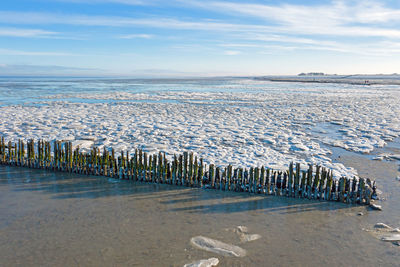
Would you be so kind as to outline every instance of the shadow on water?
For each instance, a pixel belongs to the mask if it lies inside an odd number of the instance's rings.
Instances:
[[[345,204],[303,199],[298,199],[275,196],[265,196],[253,194],[212,190],[207,190],[177,186],[127,181],[98,176],[89,176],[65,173],[2,166],[0,170],[0,187],[9,186],[13,192],[21,193],[26,192],[37,192],[50,194],[52,199],[75,199],[79,198],[92,199],[97,199],[117,196],[122,197],[128,197],[128,200],[134,201],[151,200],[166,206],[169,211],[174,212],[199,213],[238,213],[248,211],[258,211],[269,213],[290,214],[307,212],[315,210],[330,211],[346,209],[354,206]]]

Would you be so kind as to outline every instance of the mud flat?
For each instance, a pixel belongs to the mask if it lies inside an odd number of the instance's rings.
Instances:
[[[400,183],[394,178],[400,175],[397,162],[377,161],[360,154],[336,150],[333,155],[333,160],[356,168],[361,176],[376,177],[381,193],[383,211],[374,211],[365,206],[354,206],[346,204],[243,194],[177,187],[168,185],[138,183],[89,176],[73,175],[21,168],[0,166],[0,266],[182,266],[206,259],[217,258],[220,266],[262,266],[266,264],[281,266],[314,266],[322,264],[332,266],[396,266],[400,261],[400,246],[380,240],[372,231],[377,223],[383,223],[395,228],[400,227]],[[201,236],[243,249],[247,252],[244,257],[227,256],[197,248],[191,244],[191,238]],[[244,243],[236,232],[227,230],[245,226],[249,234],[258,234],[261,238]]]

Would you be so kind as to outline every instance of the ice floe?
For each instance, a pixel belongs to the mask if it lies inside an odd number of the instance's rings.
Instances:
[[[291,161],[300,162],[305,169],[308,163],[318,164],[333,170],[336,177],[343,175],[356,175],[356,171],[330,159],[331,151],[325,145],[336,146],[352,151],[367,153],[400,136],[400,90],[383,86],[371,86],[367,88],[361,86],[329,85],[300,85],[293,84],[284,88],[280,85],[247,79],[234,79],[209,82],[184,89],[183,84],[147,84],[148,89],[138,92],[129,91],[123,81],[118,81],[102,84],[100,89],[84,93],[80,89],[66,94],[51,94],[37,98],[38,104],[25,105],[19,104],[0,106],[0,134],[9,139],[15,140],[22,138],[71,140],[83,149],[87,149],[94,145],[100,148],[113,146],[116,150],[127,150],[132,154],[135,148],[140,147],[151,153],[161,150],[170,157],[175,153],[191,150],[199,157],[203,158],[209,163],[247,167],[254,166],[266,166],[276,169],[286,168]],[[395,153],[376,158],[398,160],[400,156]],[[171,91],[172,86],[179,87],[181,91]],[[95,102],[91,100],[108,100]],[[82,100],[77,102],[71,98]]]
[[[229,256],[242,257],[246,256],[246,250],[234,245],[224,243],[220,241],[205,237],[201,236],[198,236],[191,238],[190,243],[194,246],[200,249],[219,254],[225,256]]]
[[[229,228],[225,230],[231,231],[237,234],[239,238],[242,243],[253,241],[261,238],[261,235],[257,234],[250,234],[248,233],[249,231],[247,227],[245,226],[238,226],[235,228]]]
[[[208,258],[210,259],[205,259],[197,261],[187,264],[186,264],[182,267],[208,267],[217,266],[219,262],[220,261],[216,258]]]

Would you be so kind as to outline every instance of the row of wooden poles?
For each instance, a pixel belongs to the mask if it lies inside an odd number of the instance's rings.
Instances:
[[[140,149],[136,149],[134,154],[131,158],[128,152],[122,152],[117,156],[114,150],[104,148],[102,154],[99,148],[93,147],[88,153],[82,152],[78,145],[74,150],[71,141],[54,141],[53,143],[41,140],[37,141],[29,140],[26,144],[21,140],[15,143],[5,141],[3,136],[0,142],[0,162],[4,165],[18,166],[91,175],[99,175],[119,179],[123,179],[144,182],[170,184],[191,187],[198,187],[229,191],[247,192],[251,193],[323,200],[357,204],[370,204],[371,199],[376,196],[376,183],[370,179],[342,177],[338,180],[333,178],[331,170],[317,166],[309,165],[308,170],[301,170],[299,164],[290,163],[288,170],[284,171],[262,167],[240,168],[234,168],[230,165],[223,168],[211,164],[207,165],[190,151],[179,155],[174,155],[170,162],[164,153],[150,155]]]

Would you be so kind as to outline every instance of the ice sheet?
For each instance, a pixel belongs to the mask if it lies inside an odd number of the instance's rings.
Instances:
[[[128,150],[131,154],[137,146],[151,153],[163,151],[169,156],[189,150],[199,157],[203,157],[207,163],[222,165],[230,164],[243,167],[262,166],[278,169],[286,168],[291,161],[300,162],[304,168],[309,163],[318,164],[333,169],[335,177],[343,175],[355,175],[356,171],[339,163],[334,163],[329,157],[331,151],[325,145],[337,146],[352,151],[367,153],[400,136],[400,88],[377,86],[294,84],[285,85],[247,79],[209,81],[194,85],[188,83],[147,85],[148,89],[139,92],[128,87],[123,87],[121,81],[116,83],[117,89],[113,88],[113,82],[103,85],[102,90],[86,93],[81,90],[69,90],[68,93],[48,94],[37,98],[38,103],[26,105],[19,104],[0,107],[0,134],[7,138],[15,140],[19,138],[64,139],[72,140],[87,150],[91,145],[113,147],[117,150]],[[102,99],[107,101],[91,102],[87,99]],[[80,99],[80,101],[69,101],[68,98]],[[179,87],[178,91],[173,90],[174,86]]]

